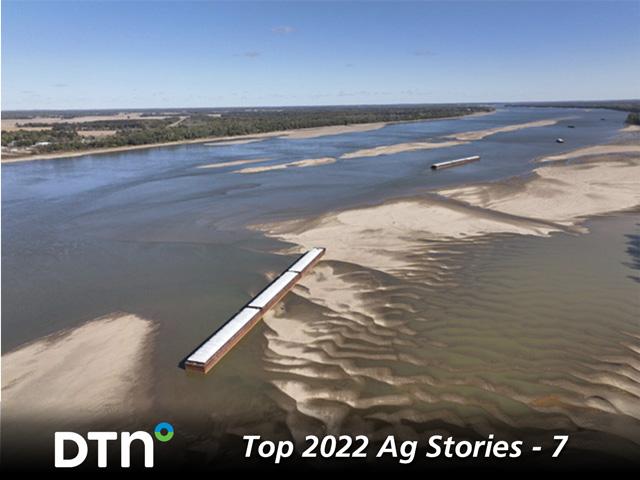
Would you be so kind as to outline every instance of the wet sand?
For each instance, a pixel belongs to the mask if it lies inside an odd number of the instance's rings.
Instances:
[[[598,219],[583,219],[581,202],[593,194],[608,196],[620,185],[625,195],[611,203],[632,201],[625,183],[637,176],[631,153],[539,165],[533,159],[611,140],[625,120],[620,112],[596,112],[569,132],[564,125],[511,133],[456,150],[456,155],[482,148],[483,162],[435,173],[427,168],[443,151],[334,164],[325,168],[266,174],[259,180],[221,170],[193,170],[202,164],[265,157],[282,162],[326,156],[337,158],[343,153],[388,144],[434,138],[478,128],[516,124],[549,117],[549,111],[504,112],[495,118],[426,125],[402,125],[368,134],[306,142],[268,142],[221,151],[204,146],[119,157],[110,162],[86,161],[12,166],[3,171],[9,234],[5,267],[14,280],[5,284],[8,348],[106,312],[127,310],[158,323],[149,377],[151,406],[124,430],[144,429],[161,419],[169,419],[188,440],[188,462],[198,455],[217,462],[221,451],[234,452],[243,434],[261,434],[270,439],[300,439],[309,434],[367,434],[373,443],[391,433],[399,439],[422,439],[433,433],[454,435],[457,439],[521,439],[553,449],[552,434],[570,433],[572,447],[595,453],[640,458],[638,281],[637,228],[640,213],[604,214]],[[178,368],[178,361],[265,285],[267,273],[283,271],[294,259],[274,252],[301,250],[302,241],[334,241],[324,260],[207,377],[193,377]],[[553,215],[533,216],[536,200],[525,201],[530,190],[543,198],[549,189],[574,189],[573,175],[557,176],[566,167],[598,168],[606,182],[578,173],[583,181],[575,201],[551,191],[562,205],[550,205]],[[284,244],[244,230],[246,224],[265,223],[272,236],[292,242]],[[25,436],[42,436],[43,421],[25,430]],[[145,175],[119,175],[133,165]],[[567,144],[558,146],[552,139],[566,132]],[[552,116],[565,118],[573,112],[559,111]],[[612,174],[621,167],[627,179]]]
[[[2,355],[2,407],[3,421],[21,421],[32,422],[38,419],[71,419],[75,422],[92,421],[113,417],[120,418],[131,416],[144,405],[142,392],[147,384],[145,377],[154,329],[152,322],[130,314],[113,314],[86,323],[74,329],[40,339]]]
[[[474,430],[480,436],[498,432],[502,437],[534,439],[550,447],[548,431],[572,432],[572,447],[636,458],[640,441],[640,364],[637,357],[640,334],[629,298],[629,278],[607,286],[584,265],[590,262],[603,271],[620,268],[617,261],[591,254],[592,246],[578,254],[571,247],[589,217],[624,210],[636,211],[640,203],[640,156],[604,155],[581,157],[579,162],[539,167],[528,177],[444,190],[384,204],[330,213],[319,217],[256,226],[266,234],[291,244],[290,252],[320,245],[328,248],[324,259],[298,286],[283,305],[265,317],[265,361],[294,439],[300,440],[311,431],[368,433],[372,440],[391,433],[407,438],[434,433]],[[535,242],[538,257],[517,238]],[[573,234],[549,238],[554,231]],[[589,243],[591,235],[581,235]]]
[[[276,225],[264,225],[259,227],[275,238],[301,246],[300,251],[319,245],[328,248],[324,258],[354,263],[394,274],[400,269],[408,267],[410,253],[423,250],[426,241],[462,238],[501,232],[544,235],[554,230],[554,226],[524,218],[511,218],[488,211],[471,208],[467,205],[443,201],[436,197],[420,199],[407,199],[370,207],[329,214],[313,221],[288,222]]]
[[[389,272],[406,265],[406,260],[411,251],[423,249],[425,241],[466,238],[496,233],[512,233],[532,235],[543,235],[573,227],[589,216],[633,208],[640,204],[640,158],[616,158],[606,157],[590,157],[579,164],[538,167],[530,177],[439,191],[436,195],[399,200],[376,206],[331,213],[312,220],[306,219],[258,227],[272,236],[307,249],[317,244],[327,247],[326,258],[351,262]]]

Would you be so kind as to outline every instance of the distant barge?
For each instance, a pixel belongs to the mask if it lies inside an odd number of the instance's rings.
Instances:
[[[318,262],[325,252],[325,248],[313,248],[307,252],[263,290],[235,315],[231,318],[185,360],[185,369],[205,374],[219,362],[223,356],[231,350],[258,322],[270,308],[286,295],[301,278],[303,274],[310,270]]]
[[[435,170],[449,168],[458,166],[473,162],[480,160],[480,156],[476,155],[477,156],[473,156],[452,160],[443,162],[435,163],[431,165],[431,169]]]

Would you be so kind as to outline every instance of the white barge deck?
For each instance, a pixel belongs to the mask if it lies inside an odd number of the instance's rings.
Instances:
[[[218,363],[224,355],[230,351],[258,322],[269,309],[285,296],[302,277],[302,275],[312,268],[320,259],[325,252],[325,248],[313,248],[307,252],[263,290],[244,307],[221,327],[188,357],[184,364],[186,370],[202,373],[206,373]]]

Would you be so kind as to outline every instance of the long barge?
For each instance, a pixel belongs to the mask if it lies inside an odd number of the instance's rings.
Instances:
[[[283,273],[275,279],[203,343],[185,360],[184,365],[186,370],[205,374],[210,370],[257,324],[264,314],[288,293],[309,269],[310,271],[325,253],[325,248],[313,248],[304,254]]]
[[[432,164],[430,168],[434,170],[454,167],[481,160],[480,159],[480,156],[476,155],[476,156],[465,157],[463,158],[447,161]]]

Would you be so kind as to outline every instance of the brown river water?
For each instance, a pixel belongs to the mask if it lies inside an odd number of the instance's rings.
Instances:
[[[29,342],[123,312],[150,321],[150,334],[140,340],[140,353],[126,370],[122,396],[82,418],[63,408],[35,416],[3,401],[3,462],[50,462],[52,432],[59,430],[147,430],[160,421],[170,421],[177,431],[166,465],[209,465],[242,462],[242,435],[255,433],[271,440],[290,439],[302,447],[306,434],[367,435],[374,444],[392,434],[401,439],[422,439],[434,434],[453,435],[459,439],[484,439],[489,435],[543,446],[547,458],[556,434],[570,434],[568,460],[626,466],[640,461],[640,216],[636,210],[587,220],[588,233],[556,232],[544,237],[501,233],[466,238],[415,241],[396,268],[376,269],[358,259],[322,261],[208,376],[188,375],[179,365],[185,356],[295,258],[282,252],[287,245],[246,226],[308,217],[347,206],[351,207],[470,182],[499,180],[531,171],[533,158],[611,140],[618,127],[600,127],[601,115],[619,127],[620,113],[504,109],[493,116],[428,123],[424,131],[412,123],[393,130],[397,142],[524,121],[573,116],[571,122],[590,130],[568,147],[540,141],[558,136],[560,125],[506,133],[455,148],[455,154],[432,151],[384,156],[368,170],[359,170],[357,160],[295,171],[242,175],[194,168],[212,162],[211,148],[196,146],[102,157],[3,166],[3,353],[19,351]],[[384,130],[305,142],[233,145],[212,160],[223,161],[279,155],[284,159],[323,157],[328,149],[355,149],[380,145]],[[478,166],[434,176],[421,156],[439,160],[481,150],[490,173]],[[107,369],[78,389],[77,404],[97,385],[113,381]],[[76,405],[42,378],[40,392]],[[514,162],[492,161],[490,153],[508,149]],[[3,398],[10,372],[3,361]],[[329,194],[312,186],[313,173]],[[104,168],[105,176],[86,174]]]

